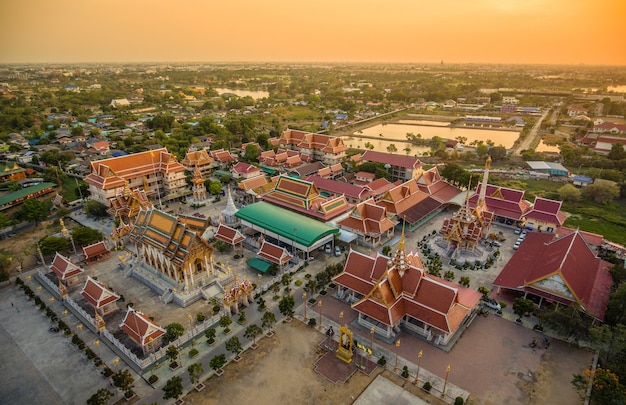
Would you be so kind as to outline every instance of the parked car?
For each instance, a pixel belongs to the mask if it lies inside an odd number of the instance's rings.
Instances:
[[[497,241],[493,241],[492,243],[491,241],[491,246],[494,247],[501,247],[501,243]]]
[[[330,244],[326,244],[325,249],[324,251],[326,252],[324,253],[331,254],[331,248]]]
[[[524,240],[526,238],[524,238],[520,236],[517,240],[516,242],[520,243],[521,244]]]
[[[527,235],[527,231],[525,230],[523,230],[520,235],[521,238],[525,238]]]
[[[520,247],[521,242],[517,241],[513,246],[513,249],[516,250]]]
[[[514,231],[515,234],[518,235],[522,232],[521,228],[516,228]]]
[[[483,305],[494,310],[499,311],[501,310],[501,305],[495,299],[491,298],[488,298],[484,300]]]
[[[337,246],[335,246],[334,252],[334,256],[339,257],[341,254],[341,249]]]

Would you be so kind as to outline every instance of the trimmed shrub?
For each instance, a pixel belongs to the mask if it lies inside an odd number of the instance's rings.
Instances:
[[[462,397],[459,396],[455,398],[455,400],[454,405],[463,405],[464,403],[464,401]]]
[[[430,391],[432,388],[432,384],[428,381],[426,381],[423,385],[423,387],[422,387],[425,391],[430,392]]]

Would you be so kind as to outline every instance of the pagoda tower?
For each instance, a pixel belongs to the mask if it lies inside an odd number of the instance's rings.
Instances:
[[[448,243],[449,248],[458,249],[462,248],[471,250],[475,249],[479,241],[488,233],[489,227],[495,214],[487,210],[485,203],[486,188],[491,160],[492,159],[488,158],[485,165],[485,170],[483,176],[483,181],[479,195],[479,199],[475,208],[471,208],[469,204],[470,194],[470,184],[468,187],[464,205],[449,218],[445,219],[440,231],[444,238]]]
[[[192,182],[193,184],[193,195],[195,202],[199,203],[206,201],[206,192],[205,181],[199,168],[197,164],[194,170]]]

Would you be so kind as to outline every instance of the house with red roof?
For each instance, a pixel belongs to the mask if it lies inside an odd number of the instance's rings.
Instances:
[[[426,192],[428,195],[444,204],[449,202],[460,194],[461,190],[449,183],[441,177],[437,166],[431,167],[431,169],[424,171],[417,181],[418,187],[420,190]]]
[[[375,175],[376,174],[368,172],[360,171],[355,174],[355,182],[359,184],[365,184],[370,183],[375,180]]]
[[[237,161],[237,157],[229,152],[223,149],[219,149],[210,151],[210,156],[220,168],[225,168],[230,164]]]
[[[355,204],[356,203],[362,202],[369,198],[372,193],[370,189],[364,187],[358,186],[343,182],[321,177],[318,174],[305,178],[306,181],[310,181],[317,187],[319,191],[331,195],[339,196],[343,195],[349,203]]]
[[[520,221],[531,205],[528,201],[524,200],[524,191],[487,184],[485,192],[485,201],[486,209],[495,215],[495,221],[499,218],[506,220]],[[480,197],[482,189],[485,186],[480,182],[476,191],[469,199],[469,207],[475,208]]]
[[[451,339],[463,330],[463,325],[469,322],[481,299],[479,292],[427,274],[417,254],[404,252],[404,234],[394,255],[390,258],[377,254],[372,257],[356,251],[350,250],[343,272],[333,278],[333,282],[338,285],[338,297],[347,302],[359,313],[358,323],[369,330],[373,328],[375,333],[386,338],[395,338],[400,332],[400,328],[405,328],[424,337],[428,341],[444,347],[455,340]]]
[[[93,308],[102,316],[113,312],[118,309],[116,303],[120,298],[120,296],[97,281],[89,276],[88,276],[87,280],[80,293]]]
[[[334,197],[324,197],[313,183],[288,176],[280,176],[276,182],[274,189],[264,194],[261,199],[270,203],[302,214],[321,221],[326,222],[335,218],[351,209],[353,205],[349,203],[344,196]]]
[[[277,265],[281,268],[290,261],[293,256],[284,248],[280,247],[265,240],[263,240],[262,244],[257,254],[260,258],[266,261],[273,263]]]
[[[343,142],[342,138],[323,134],[305,132],[291,129],[286,129],[279,138],[271,138],[267,141],[273,146],[277,146],[281,148],[286,148],[299,151],[302,156],[303,161],[315,160],[320,161],[327,165],[340,164],[348,148]],[[304,159],[305,155],[309,159]]]
[[[109,255],[110,251],[106,245],[104,241],[100,241],[82,248],[84,258],[87,263],[91,263],[96,262],[105,258]]]
[[[147,316],[131,307],[127,307],[127,311],[121,324],[120,327],[130,338],[134,342],[139,346],[144,354],[154,352],[161,346],[162,338],[165,334],[165,330],[152,322]]]
[[[561,211],[562,202],[538,197],[536,197],[533,206],[524,215],[525,220],[524,227],[541,232],[548,232],[553,233],[557,229],[562,226],[565,221],[566,217]]]
[[[391,181],[401,180],[402,181],[407,181],[413,179],[418,179],[422,174],[423,169],[422,168],[423,165],[421,161],[415,157],[406,156],[395,154],[379,152],[371,150],[367,150],[362,155],[362,162],[372,162],[384,164],[388,170],[391,177]]]
[[[377,203],[386,209],[388,213],[392,213],[402,220],[408,230],[413,230],[419,227],[422,223],[426,222],[433,217],[443,209],[443,204],[439,201],[420,189],[415,178],[394,187],[387,191]]]
[[[64,283],[67,287],[74,285],[80,281],[80,276],[85,272],[82,268],[75,264],[68,258],[62,255],[57,252],[50,266],[50,268],[60,281]]]
[[[575,230],[561,237],[548,233],[529,233],[525,240],[493,282],[499,293],[503,291],[529,298],[534,297],[540,308],[544,302],[571,306],[575,306],[599,321],[603,322],[612,286],[612,279],[608,269],[611,264],[599,258],[591,248],[581,232]]]
[[[394,233],[395,224],[388,216],[385,208],[375,204],[374,199],[370,199],[356,205],[351,211],[350,216],[336,223],[340,229],[344,229],[357,235],[357,243],[374,248],[378,246],[385,240],[389,239]]]
[[[233,179],[249,179],[254,177],[263,176],[263,171],[259,168],[253,165],[243,162],[239,162],[231,167],[230,170]]]
[[[606,135],[601,135],[597,137],[593,149],[597,152],[603,154],[608,154],[611,150],[615,144],[621,144],[626,151],[626,137]]]
[[[592,132],[597,133],[604,133],[616,135],[622,135],[626,134],[626,124],[620,124],[609,122],[602,122],[594,125],[592,131]]]
[[[241,244],[246,238],[237,230],[221,223],[220,223],[217,230],[215,234],[215,238],[229,244],[234,248]]]
[[[189,194],[190,190],[187,186],[185,174],[185,167],[178,162],[175,157],[164,148],[112,158],[94,161],[90,162],[90,173],[85,178],[85,182],[89,184],[89,189],[92,198],[108,206],[113,198],[127,185],[131,189],[145,189],[151,198],[165,201]]]

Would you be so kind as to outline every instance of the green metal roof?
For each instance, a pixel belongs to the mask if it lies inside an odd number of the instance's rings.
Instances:
[[[48,188],[55,188],[57,184],[49,182],[42,182],[42,183],[21,189],[2,196],[0,198],[0,207],[10,203],[14,201],[28,196],[31,194],[44,190]]]
[[[266,202],[259,202],[240,209],[235,215],[238,218],[268,230],[290,240],[294,240],[295,236],[295,242],[306,247],[310,247],[319,240],[331,234],[339,233],[339,229],[327,225],[323,223],[282,208],[273,205]]]
[[[247,261],[248,266],[249,266],[261,272],[261,273],[265,273],[268,272],[272,265],[272,263],[270,263],[259,258],[255,257],[253,257]]]

